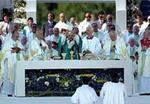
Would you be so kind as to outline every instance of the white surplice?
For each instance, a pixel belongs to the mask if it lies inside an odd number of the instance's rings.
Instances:
[[[133,56],[135,56],[135,53],[138,52],[139,54],[139,50],[137,46],[132,46],[134,47],[128,46],[127,47],[128,57]]]
[[[0,23],[0,27],[5,35],[7,35],[7,34],[10,30],[10,28],[12,24],[11,23],[7,23],[3,21],[1,22]]]
[[[148,48],[145,53],[146,57],[145,59],[145,63],[143,69],[143,73],[141,77],[140,78],[140,93],[150,93],[150,48]]]
[[[97,102],[98,97],[94,89],[88,85],[82,85],[81,87],[77,88],[75,92],[71,98],[71,102],[74,104],[95,104],[96,100]]]
[[[21,42],[17,40],[15,42],[11,37],[6,44],[5,42],[3,49],[2,47],[2,51],[5,55],[4,56],[4,60],[3,58],[2,63],[3,67],[2,65],[2,70],[4,70],[4,80],[3,78],[4,82],[2,90],[2,93],[7,94],[12,94],[14,93],[14,89],[15,73],[15,67],[17,60],[19,60],[21,55],[19,51],[19,53],[11,53],[12,47],[18,47],[22,49],[22,47]]]
[[[82,51],[87,51],[88,50],[94,54],[100,56],[101,54],[101,46],[100,42],[98,38],[94,37],[91,39],[87,39],[87,37],[84,37],[82,41],[83,41],[82,44]]]
[[[87,21],[85,18],[83,21],[82,20],[78,26],[79,31],[79,35],[82,37],[83,37],[82,34],[82,32],[85,32],[87,27],[91,26],[92,21]]]
[[[115,58],[120,59],[126,59],[128,55],[127,54],[127,49],[124,41],[121,37],[117,36],[117,40],[115,42]],[[106,55],[106,59],[110,59],[111,55],[111,46],[112,42],[111,39],[107,39],[104,44],[103,49],[103,53],[105,57]]]
[[[125,104],[126,90],[126,88],[124,84],[120,82],[116,83],[112,82],[105,82],[102,88],[100,93],[100,97],[104,98],[103,99],[103,104]]]
[[[69,30],[70,30],[71,32],[72,28],[71,24],[67,21],[65,22],[60,21],[57,23],[56,24],[54,27],[55,28],[59,28],[60,33],[62,30],[62,29]]]
[[[28,38],[30,33],[32,32],[32,28],[27,25],[27,27],[26,25],[23,29],[23,34]]]
[[[31,41],[30,47],[29,45],[30,51],[30,56],[29,60],[43,60],[44,56],[42,56],[46,53],[44,53],[45,51],[41,48],[43,47],[47,48],[45,50],[49,47],[47,45],[43,40],[39,40],[37,37],[35,38]]]

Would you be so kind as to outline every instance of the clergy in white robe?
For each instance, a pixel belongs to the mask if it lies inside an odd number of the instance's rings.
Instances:
[[[134,75],[133,80],[133,93],[137,93],[138,91],[138,82],[137,78],[138,66],[138,61],[139,53],[139,49],[135,44],[135,39],[132,37],[130,37],[128,44],[130,45],[127,46],[128,58],[130,60],[132,64],[132,74]]]
[[[48,48],[49,49],[45,50],[46,61],[47,60],[55,59],[55,57],[59,57],[59,53],[57,49],[55,48],[56,46],[55,45],[56,43],[55,42],[47,41],[46,42],[48,46]]]
[[[129,56],[132,60],[132,58],[135,59],[135,54],[138,53],[139,53],[139,48],[135,45],[136,43],[134,38],[132,37],[131,36],[128,42],[129,45],[127,46],[128,58]]]
[[[140,88],[140,92],[141,94],[150,93],[150,87],[149,89],[150,85],[150,47],[146,50],[145,55],[146,55],[145,62],[143,69],[143,73],[140,80],[141,80],[141,83],[140,86],[141,84]]]
[[[126,44],[126,46],[128,46],[129,36],[131,36],[133,32],[132,29],[133,31],[132,27],[134,27],[130,24],[127,25],[127,30],[126,30],[122,32],[123,38]]]
[[[1,28],[5,36],[10,32],[12,24],[9,20],[9,19],[8,15],[4,15],[3,17],[3,21],[1,22],[0,23],[0,30]]]
[[[36,34],[36,36],[31,42],[30,47],[29,45],[30,51],[30,56],[29,60],[44,60],[45,56],[44,57],[45,53],[45,49],[46,51],[48,47],[44,40],[40,39]]]
[[[106,82],[104,83],[100,92],[100,97],[103,98],[103,104],[125,104],[125,99],[127,95],[126,94],[126,87],[124,83],[120,82],[119,81],[119,77],[117,73],[114,73],[114,76],[112,73],[112,81]]]
[[[92,27],[94,32],[93,33],[94,36],[98,38],[100,42],[102,47],[103,47],[103,43],[105,35],[104,35],[103,31],[98,29],[98,25],[95,21],[93,24],[92,22]]]
[[[29,17],[27,21],[28,25],[23,28],[23,34],[27,37],[29,37],[29,35],[32,31],[32,27],[31,27],[33,23],[33,18],[31,17]]]
[[[72,96],[71,98],[71,102],[74,104],[95,104],[98,98],[98,97],[94,89],[88,85],[89,80],[86,80],[86,78],[84,78],[83,81],[84,84],[80,87],[77,88],[75,92]]]
[[[20,60],[20,56],[21,56],[20,52],[22,48],[21,42],[18,40],[19,36],[19,32],[16,30],[15,29],[12,33],[12,37],[8,40],[8,42],[4,44],[2,51],[5,54],[3,59],[2,62],[4,73],[4,83],[2,89],[2,93],[7,94],[12,94],[14,93],[14,89],[15,73],[15,65],[18,60]]]
[[[27,36],[25,34],[24,36],[27,37],[27,40],[30,45],[31,43],[31,42],[36,36],[37,25],[34,23],[32,23],[31,27],[31,31],[29,32]]]
[[[139,13],[136,17],[136,25],[138,25],[140,30],[139,31],[139,35],[142,36],[144,32],[148,25],[148,23],[144,21],[144,19],[142,15],[140,14]]]
[[[141,44],[141,51],[139,55],[140,56],[139,59],[138,74],[140,80],[138,81],[140,82],[139,85],[140,94],[150,93],[150,88],[149,90],[150,83],[149,85],[150,81],[149,70],[150,66],[149,68],[149,63],[150,57],[149,59],[150,55],[150,29],[148,28],[147,28],[144,33],[143,36],[143,40],[142,38],[140,42]]]
[[[109,33],[109,37],[105,42],[103,47],[103,51],[102,55],[103,53],[103,58],[106,59],[114,60],[115,59],[126,59],[128,55],[127,54],[127,49],[124,41],[121,37],[117,36],[117,33],[113,30],[112,29]]]
[[[26,36],[22,36],[21,38],[22,50],[19,52],[21,53],[20,60],[28,60],[29,58],[29,44],[28,40]]]
[[[59,22],[55,24],[57,25],[54,26],[54,28],[58,28],[61,33],[63,30],[63,29],[68,30],[72,30],[72,28],[71,24],[67,21],[64,13],[60,13],[59,16]]]
[[[59,52],[59,56],[61,53],[61,49],[62,45],[64,45],[66,38],[67,37],[59,32],[59,28],[54,28],[53,30],[53,34],[52,35],[47,37],[46,40],[46,41],[50,41],[56,43],[57,45],[57,47],[55,49]]]
[[[57,43],[59,43],[59,41],[61,41],[61,45],[63,45],[65,41],[66,38],[67,37],[62,34],[61,35],[58,28],[54,28],[53,30],[53,34],[46,39],[46,41],[50,40],[52,42],[53,41]]]
[[[100,95],[103,99],[103,104],[125,104],[126,89],[124,84],[120,82],[116,83],[112,82],[105,82],[101,90]]]
[[[99,39],[94,36],[93,33],[93,29],[91,27],[87,27],[86,34],[87,32],[87,36],[85,37],[84,37],[82,41],[83,41],[82,46],[82,50],[83,52],[86,51],[84,52],[89,51],[93,54],[99,57],[100,59],[101,53],[101,49],[102,51],[101,46]]]
[[[91,26],[92,21],[91,18],[91,13],[87,12],[86,14],[85,12],[85,19],[79,23],[78,27],[79,31],[79,35],[82,37],[84,37],[85,36],[86,28],[90,26]]]
[[[148,77],[150,77],[150,47],[146,50],[146,54],[145,52],[146,56],[146,58],[143,72],[143,76]]]

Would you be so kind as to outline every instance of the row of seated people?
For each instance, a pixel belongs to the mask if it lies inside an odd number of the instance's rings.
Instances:
[[[149,41],[147,37],[150,35],[145,36],[145,35],[141,38],[136,39],[136,31],[138,27],[135,25],[133,30],[135,30],[134,34],[130,36],[128,40],[128,44],[125,43],[122,37],[118,35],[115,31],[115,27],[116,26],[112,25],[108,28],[109,32],[104,36],[103,35],[103,39],[97,37],[97,32],[98,26],[95,22],[94,24],[93,22],[92,27],[88,27],[86,28],[86,32],[84,37],[79,36],[79,31],[77,27],[75,27],[70,31],[65,31],[62,33],[60,33],[58,28],[51,29],[53,34],[49,35],[43,39],[41,31],[36,29],[37,28],[36,24],[32,24],[32,32],[27,36],[20,34],[18,30],[16,29],[7,35],[6,39],[5,40],[2,45],[2,53],[5,54],[11,50],[11,52],[16,52],[19,59],[20,60],[46,60],[55,58],[60,59],[82,59],[84,55],[91,56],[95,58],[96,59],[127,59],[128,57],[133,58],[138,58],[138,53],[142,50],[146,50],[142,48],[148,48],[149,46]],[[146,30],[149,31],[149,28]],[[147,46],[142,46],[145,45]]]
[[[46,37],[43,39],[40,31],[39,30],[37,34],[36,31],[36,24],[33,24],[32,28],[32,32],[29,37],[23,36],[25,35],[20,35],[18,31],[16,30],[13,31],[11,37],[8,37],[7,41],[3,44],[2,51],[6,56],[8,52],[9,53],[16,53],[16,57],[20,60],[48,60],[53,58],[53,57],[61,59],[82,59],[82,56],[86,55],[90,55],[94,57],[96,58],[94,59],[126,59],[127,57],[127,51],[126,46],[122,38],[121,39],[113,29],[109,31],[109,33],[105,40],[104,44],[101,43],[98,38],[94,35],[93,28],[91,27],[87,27],[86,32],[86,36],[82,39],[78,34],[78,28],[74,27],[72,31],[68,31],[63,34],[60,34],[58,28],[54,28],[53,31],[54,34]]]

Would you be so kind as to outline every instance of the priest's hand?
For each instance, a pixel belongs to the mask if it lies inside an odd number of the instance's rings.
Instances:
[[[11,51],[11,53],[19,53],[21,49],[22,48],[17,47],[13,47]]]

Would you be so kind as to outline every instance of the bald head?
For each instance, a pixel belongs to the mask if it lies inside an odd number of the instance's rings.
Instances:
[[[59,16],[60,21],[64,22],[65,20],[65,14],[64,13],[60,13]]]
[[[92,20],[91,19],[91,14],[92,13],[89,12],[85,13],[85,19],[88,21]]]
[[[58,28],[54,28],[53,31],[54,35],[57,36],[59,35],[59,29]]]
[[[109,35],[111,40],[114,41],[116,41],[117,37],[117,33],[113,30],[111,30],[110,32],[109,30]]]

